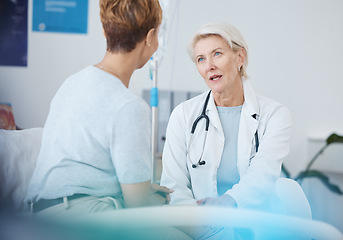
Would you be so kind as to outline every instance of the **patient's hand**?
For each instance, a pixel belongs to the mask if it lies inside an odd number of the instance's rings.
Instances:
[[[200,205],[213,205],[222,206],[233,207],[237,207],[237,203],[236,202],[230,195],[226,194],[223,195],[219,197],[213,198],[211,198],[211,197],[198,200],[197,199],[197,204]]]
[[[168,204],[170,201],[170,193],[174,192],[173,191],[173,190],[163,186],[157,185],[159,184],[152,183],[151,186],[151,194],[152,192],[151,201],[151,205],[159,205]]]
[[[161,205],[169,203],[170,199],[169,193],[174,191],[154,183],[151,184],[150,181],[146,181],[141,183],[127,184],[120,183],[123,195],[124,202],[125,208],[156,205]]]

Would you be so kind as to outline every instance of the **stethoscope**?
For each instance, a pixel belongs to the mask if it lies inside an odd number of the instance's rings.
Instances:
[[[193,123],[191,131],[191,135],[188,146],[188,156],[189,160],[192,164],[192,168],[196,168],[198,166],[205,165],[206,163],[206,161],[202,159],[204,151],[207,135],[209,127],[210,120],[208,116],[206,114],[207,107],[209,100],[211,92],[211,90],[210,90],[207,96],[202,110],[201,115],[199,115]],[[190,153],[190,145],[194,136],[194,133],[196,129],[198,122],[204,118],[206,122],[205,129],[205,137],[203,143],[202,152],[199,159],[197,163],[195,164],[191,161],[189,151]],[[255,133],[255,149],[256,153],[258,152],[259,144],[259,140],[257,130]],[[256,119],[257,117],[257,115],[255,114],[251,116]]]

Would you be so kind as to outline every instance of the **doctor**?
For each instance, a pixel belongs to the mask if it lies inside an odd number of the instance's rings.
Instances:
[[[193,38],[190,48],[191,57],[210,90],[177,106],[171,115],[167,130],[166,141],[162,158],[163,168],[161,184],[175,191],[171,194],[171,204],[194,205],[218,205],[242,208],[259,208],[267,205],[268,197],[272,192],[276,181],[280,174],[282,161],[288,153],[291,131],[291,119],[290,114],[286,107],[276,101],[257,95],[247,77],[248,53],[248,47],[241,33],[234,27],[228,24],[207,24],[201,28]]]

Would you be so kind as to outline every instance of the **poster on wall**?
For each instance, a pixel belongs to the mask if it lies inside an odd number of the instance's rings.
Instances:
[[[33,0],[33,10],[32,29],[33,31],[46,32],[69,33],[83,34],[87,34],[88,10],[88,0]]]
[[[27,66],[27,49],[28,43],[27,24],[28,0],[1,0],[0,3],[0,65],[5,66]]]

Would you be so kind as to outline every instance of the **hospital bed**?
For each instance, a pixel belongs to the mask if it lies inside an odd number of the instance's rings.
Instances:
[[[292,180],[280,178],[277,183],[276,194],[284,212],[274,213],[244,209],[236,209],[221,207],[193,206],[170,206],[148,207],[129,209],[123,209],[111,212],[103,212],[87,215],[80,218],[70,219],[64,223],[77,226],[98,226],[102,228],[114,229],[161,228],[173,226],[210,226],[227,227],[249,229],[254,233],[255,239],[343,239],[342,233],[333,226],[324,222],[312,220],[310,207],[304,194],[298,183]],[[29,209],[22,203],[36,163],[36,159],[39,151],[43,128],[33,128],[19,131],[0,130],[0,180],[1,186],[0,205],[4,208],[10,208],[17,212],[25,212]]]

